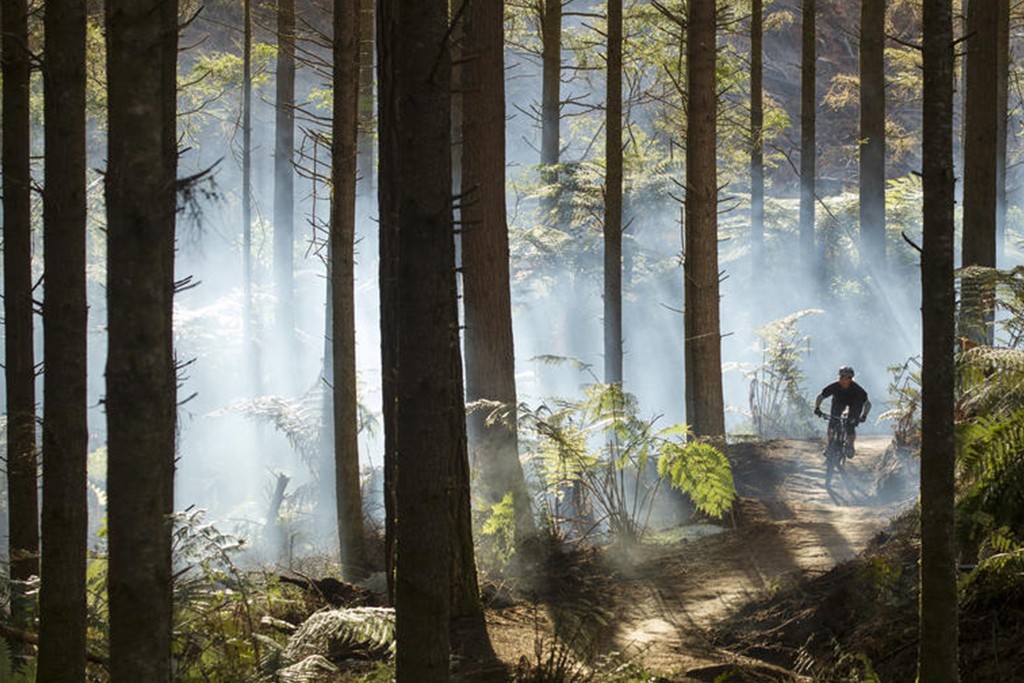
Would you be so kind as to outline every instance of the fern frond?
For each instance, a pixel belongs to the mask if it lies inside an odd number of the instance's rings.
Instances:
[[[676,442],[664,442],[658,462],[658,475],[668,478],[672,486],[689,496],[697,509],[711,516],[720,518],[731,509],[736,493],[731,467],[725,455],[715,447],[705,442],[695,441],[683,445]]]
[[[322,611],[314,614],[302,624],[289,640],[284,652],[285,661],[296,662],[313,655],[320,655],[335,661],[356,655],[378,658],[393,656],[395,645],[395,617],[393,608],[359,607],[347,609]]]

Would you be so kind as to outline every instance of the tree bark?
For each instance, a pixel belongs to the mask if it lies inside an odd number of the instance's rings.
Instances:
[[[465,82],[463,91],[461,211],[462,276],[465,329],[466,401],[496,401],[504,406],[505,418],[487,423],[490,409],[473,411],[468,418],[469,453],[478,478],[481,497],[488,506],[500,502],[507,493],[513,494],[517,547],[536,534],[528,493],[518,451],[517,426],[517,401],[510,285],[509,247],[505,195],[505,101],[502,2],[475,1],[467,4],[463,40],[465,59],[462,69]]]
[[[863,263],[874,273],[885,272],[886,254],[885,212],[885,162],[886,152],[885,129],[885,82],[884,59],[885,21],[885,0],[861,0],[860,57],[860,225]]]
[[[560,133],[562,22],[562,0],[538,0],[538,7],[542,48],[541,150],[540,160],[541,168],[541,182],[549,186],[541,203],[542,223],[549,225],[557,225],[559,221],[558,212],[559,198],[557,166],[560,162]]]
[[[696,436],[724,439],[724,411],[721,368],[717,216],[716,121],[717,106],[715,78],[716,48],[716,9],[713,2],[690,2],[688,12],[687,43],[687,76],[689,95],[689,115],[686,136],[686,197],[684,266],[686,399],[687,420]]]
[[[751,47],[750,62],[751,66],[750,87],[751,113],[751,157],[750,164],[751,186],[751,224],[752,270],[754,278],[759,278],[763,272],[764,260],[764,187],[763,134],[763,0],[752,0],[751,9]]]
[[[384,362],[384,374],[394,373],[391,396],[386,396],[385,428],[392,431],[394,467],[391,474],[397,492],[395,593],[397,638],[396,681],[448,681],[453,535],[449,519],[453,469],[460,438],[457,425],[465,425],[465,416],[457,411],[461,375],[452,371],[458,352],[453,226],[451,209],[450,62],[447,43],[448,7],[444,0],[425,0],[416,3],[382,0],[378,6],[380,78],[380,179],[382,344],[396,349]]]
[[[819,263],[815,250],[816,132],[816,113],[817,109],[816,86],[816,0],[802,0],[801,102],[801,141],[799,227],[800,252],[801,263],[807,273],[816,272]]]
[[[293,365],[296,354],[294,346],[294,304],[293,297],[294,247],[294,171],[293,167],[295,91],[295,0],[277,0],[277,35],[278,45],[275,110],[274,197],[273,268],[277,300],[276,323],[277,335],[286,364]],[[286,383],[294,383],[295,372],[286,371]]]
[[[332,319],[331,335],[333,360],[333,398],[335,487],[340,554],[343,579],[351,581],[365,576],[366,566],[359,465],[354,286],[355,213],[358,121],[360,0],[335,0],[333,12],[334,28],[333,53],[334,57],[332,157],[332,190],[330,243]]]
[[[246,378],[249,392],[254,395],[259,395],[261,388],[259,353],[255,338],[255,326],[253,300],[252,241],[252,164],[251,160],[252,140],[252,76],[251,72],[252,50],[252,0],[243,0],[243,72],[242,95],[242,217],[243,249],[243,320],[244,358]]]
[[[922,284],[922,399],[921,516],[921,576],[918,680],[933,683],[952,683],[958,680],[956,552],[954,538],[954,356],[953,196],[952,153],[953,44],[950,0],[925,0],[923,7],[923,177],[924,231],[921,262]]]
[[[7,475],[8,485],[10,578],[23,581],[38,573],[39,561],[35,373],[33,323],[30,143],[30,54],[28,46],[27,3],[23,0],[4,0],[0,10],[2,24],[3,122],[3,217],[5,356],[7,403]],[[25,616],[22,599],[14,594],[12,607],[16,623]]]
[[[1007,189],[1006,185],[1007,155],[1008,103],[1009,71],[1011,59],[1010,46],[1010,0],[997,0],[998,8],[998,27],[996,45],[997,54],[996,111],[997,118],[996,139],[996,169],[995,173],[996,193],[996,250],[995,263],[999,264],[1005,251],[1007,207]]]
[[[360,6],[359,14],[360,30],[359,57],[359,106],[358,161],[359,165],[358,172],[357,196],[369,197],[375,188],[374,141],[375,125],[374,114],[374,69],[375,19],[374,0],[359,0]]]
[[[623,181],[622,120],[622,0],[607,0],[607,15],[606,151],[604,225],[604,348],[605,358],[604,379],[606,383],[623,383],[622,285]]]
[[[108,163],[106,186],[108,230],[108,315],[109,347],[106,371],[108,432],[109,576],[111,671],[113,681],[170,682],[172,614],[171,545],[177,385],[172,340],[177,153],[175,129],[176,98],[177,4],[174,0],[109,0],[107,7],[107,57],[109,120]]]
[[[968,6],[968,38],[966,42],[966,72],[962,260],[963,265],[995,266],[996,246],[996,157],[998,122],[1002,120],[997,111],[999,99],[997,95],[998,79],[993,77],[998,71],[997,40],[999,17],[999,2],[993,0],[984,2],[971,2]],[[994,290],[972,277],[964,277],[960,321],[960,334],[975,344],[991,344]]]
[[[41,683],[78,683],[85,680],[86,646],[86,577],[88,512],[86,467],[88,450],[87,406],[86,197],[86,77],[85,66],[86,0],[50,0],[45,6],[45,131],[44,248],[45,296],[43,308],[45,372],[44,376],[42,540],[43,549],[40,600],[40,637],[37,680]]]

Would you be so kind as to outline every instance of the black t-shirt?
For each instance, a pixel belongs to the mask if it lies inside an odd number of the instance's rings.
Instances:
[[[832,397],[831,410],[831,415],[836,416],[841,414],[848,405],[850,417],[860,417],[864,405],[868,399],[867,392],[855,382],[851,381],[850,385],[844,390],[837,380],[824,388],[820,394],[824,397]]]

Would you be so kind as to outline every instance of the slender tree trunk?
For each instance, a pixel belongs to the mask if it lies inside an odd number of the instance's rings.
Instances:
[[[358,172],[357,196],[366,197],[370,196],[374,187],[375,166],[374,161],[374,69],[375,19],[374,0],[359,0],[360,41],[359,46],[359,97]]]
[[[684,252],[686,403],[687,420],[695,435],[724,440],[724,412],[721,368],[717,226],[716,112],[717,108],[715,77],[716,49],[716,9],[713,2],[690,2],[688,12],[687,45],[687,78],[689,86],[689,116],[686,137],[686,202]]]
[[[40,636],[37,682],[42,683],[78,683],[85,680],[86,644],[86,576],[88,512],[86,467],[88,450],[86,370],[87,336],[86,267],[86,79],[85,66],[86,0],[50,0],[45,6],[45,131],[44,250],[45,294],[43,315],[45,372],[44,380],[42,540],[43,548],[40,601]]]
[[[1007,152],[1008,105],[1009,71],[1011,58],[1010,49],[1010,0],[998,0],[998,27],[996,47],[997,53],[996,113],[997,117],[996,140],[996,170],[995,174],[996,192],[996,252],[995,263],[999,264],[1005,252],[1005,240],[1007,208],[1007,189],[1006,184]]]
[[[755,278],[759,278],[763,272],[764,260],[764,184],[763,134],[763,0],[752,0],[751,11],[751,50],[750,61],[751,65],[750,88],[751,110],[751,159],[750,164],[751,186],[751,223],[752,269]]]
[[[861,0],[860,55],[860,226],[863,261],[877,273],[885,272],[886,254],[885,213],[885,82],[884,59],[885,21],[885,0]]]
[[[395,465],[397,561],[395,583],[398,649],[396,665],[396,681],[448,681],[453,533],[449,522],[452,467],[460,438],[456,425],[465,425],[465,414],[457,414],[455,397],[462,394],[452,363],[458,352],[453,228],[451,208],[450,63],[447,43],[448,7],[444,0],[425,0],[414,3],[383,0],[378,4],[380,80],[382,299],[382,344],[396,347],[383,366],[386,374],[394,373],[391,397],[386,396],[385,427],[392,429]]]
[[[30,187],[30,55],[28,46],[27,5],[26,0],[3,0],[0,12],[2,16],[3,130],[3,214],[5,357],[8,426],[7,431],[7,469],[10,530],[9,537],[10,577],[15,580],[24,580],[38,573],[39,557],[37,481],[35,369],[33,336],[32,247]],[[18,592],[12,597],[15,620],[20,620],[24,606]]]
[[[251,160],[252,138],[252,76],[251,72],[252,50],[252,0],[243,0],[243,72],[242,95],[242,129],[243,134],[242,165],[243,280],[243,329],[245,356],[245,370],[248,382],[248,390],[256,396],[261,392],[261,385],[259,365],[259,353],[255,338],[255,326],[253,302],[252,233],[252,165]]]
[[[295,0],[277,0],[277,28],[278,50],[276,79],[274,177],[274,232],[273,265],[277,303],[277,337],[282,345],[281,352],[289,365],[293,365],[296,355],[294,343],[293,257],[294,229],[294,177],[293,160],[294,138],[295,82]],[[288,370],[286,377],[291,384],[296,373]]]
[[[562,46],[562,0],[538,0],[538,7],[542,48],[541,150],[541,182],[550,186],[541,205],[542,222],[551,225],[557,225],[559,200],[557,187],[558,175],[557,169],[560,159],[561,54]]]
[[[172,585],[170,556],[176,421],[176,376],[172,340],[172,312],[176,199],[176,107],[177,3],[173,0],[108,0],[107,11],[109,132],[106,192],[108,226],[108,315],[109,347],[106,371],[107,382],[109,530],[109,578],[111,665],[112,681],[170,682],[171,678]]]
[[[956,552],[954,540],[954,340],[953,212],[952,139],[953,42],[950,0],[925,0],[923,7],[923,147],[924,235],[921,261],[922,281],[922,405],[921,512],[921,578],[918,680],[930,683],[955,683],[958,679]]]
[[[623,175],[622,126],[622,0],[607,0],[607,66],[606,107],[606,156],[604,226],[604,348],[605,358],[604,381],[608,383],[623,383],[622,282],[622,248],[623,218],[622,213]]]
[[[365,576],[366,568],[359,466],[354,291],[355,205],[356,190],[359,71],[359,0],[334,0],[334,57],[331,232],[330,241],[332,320],[334,450],[338,529],[343,577],[348,581]]]
[[[819,264],[815,249],[816,135],[816,113],[817,109],[816,86],[816,0],[802,0],[801,104],[801,141],[799,231],[801,263],[807,273],[816,272]]]
[[[463,40],[465,54],[463,99],[461,208],[466,381],[467,401],[495,401],[503,405],[504,418],[488,422],[491,409],[473,411],[468,418],[469,449],[483,500],[492,506],[511,492],[515,515],[517,545],[536,534],[529,497],[518,453],[515,366],[511,305],[509,249],[505,196],[505,104],[503,34],[503,3],[474,1],[467,4]]]
[[[996,248],[996,150],[998,122],[1002,120],[998,113],[997,78],[992,77],[998,72],[997,40],[999,3],[995,0],[973,2],[968,5],[968,38],[966,42],[966,72],[962,261],[963,265],[995,266]],[[964,277],[960,320],[961,336],[977,344],[991,343],[994,290],[972,277]]]

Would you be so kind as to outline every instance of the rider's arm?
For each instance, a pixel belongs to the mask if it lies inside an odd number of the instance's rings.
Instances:
[[[824,391],[816,397],[814,408],[814,411],[817,412],[820,408],[820,406],[823,401],[825,397]]]
[[[866,421],[871,408],[871,404],[870,400],[865,400],[864,406],[863,406],[861,418],[860,419],[862,423]]]

